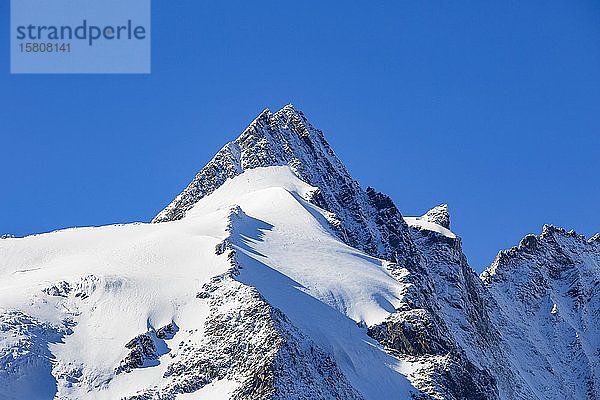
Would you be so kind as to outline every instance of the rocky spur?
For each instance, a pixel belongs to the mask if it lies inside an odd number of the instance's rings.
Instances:
[[[145,40],[147,37],[147,29],[142,25],[134,25],[133,20],[128,20],[126,24],[120,25],[107,25],[101,26],[89,24],[85,18],[80,25],[75,26],[67,25],[58,26],[32,25],[33,24],[16,26],[17,40],[35,40],[39,41],[50,40],[86,40],[91,47],[96,40]]]

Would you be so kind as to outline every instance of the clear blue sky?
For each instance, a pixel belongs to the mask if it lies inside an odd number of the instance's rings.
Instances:
[[[291,101],[320,128],[356,179],[391,195],[404,215],[418,215],[442,201],[450,204],[454,230],[462,237],[467,256],[477,271],[491,262],[497,251],[514,245],[527,233],[539,232],[543,223],[554,223],[590,236],[600,228],[600,2],[594,0],[536,1],[388,1],[385,6],[365,2],[259,2],[209,2],[193,0],[153,1],[152,74],[147,76],[69,75],[10,76],[8,53],[9,1],[0,2],[0,142],[0,231],[20,236],[67,227],[148,220],[174,197],[225,142],[233,139],[265,107],[276,109]]]

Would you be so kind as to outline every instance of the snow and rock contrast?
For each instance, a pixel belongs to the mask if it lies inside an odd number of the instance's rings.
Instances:
[[[325,139],[323,133],[311,125],[302,113],[290,104],[275,113],[265,109],[235,141],[225,145],[217,154],[195,177],[185,190],[154,218],[152,222],[163,222],[181,219],[199,200],[213,192],[227,180],[247,170],[262,167],[288,165],[301,180],[315,187],[310,199],[312,203],[330,212],[328,219],[340,238],[345,242],[370,254],[382,256],[386,258],[405,257],[412,252],[407,226],[391,202],[384,199],[373,190],[365,191],[351,177],[343,163],[339,160]],[[381,212],[390,214],[381,219]]]
[[[506,340],[515,350],[509,353],[509,361],[522,380],[522,385],[527,387],[528,398],[550,398],[595,399],[600,397],[600,242],[593,238],[589,240],[575,232],[545,224],[540,235],[527,235],[517,247],[499,253],[495,261],[482,275],[483,283],[498,305],[491,312],[497,327]]]
[[[7,237],[0,241],[0,399],[539,399],[600,399],[600,235],[591,239],[547,225],[539,236],[529,235],[516,247],[502,252],[480,278],[470,267],[461,249],[461,240],[451,229],[448,205],[439,205],[420,217],[404,217],[389,196],[356,183],[318,130],[290,104],[276,113],[264,110],[237,139],[226,145],[151,223],[70,229],[22,238]]]

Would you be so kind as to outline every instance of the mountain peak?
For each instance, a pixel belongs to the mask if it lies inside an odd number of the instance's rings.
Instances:
[[[426,213],[419,218],[425,221],[437,224],[447,229],[450,229],[450,218],[449,209],[447,204],[441,204],[431,209]]]
[[[344,164],[336,155],[326,140],[323,133],[311,125],[303,113],[290,103],[273,114],[268,108],[262,111],[236,140],[225,145],[205,167],[201,169],[187,187],[162,211],[151,222],[165,222],[181,219],[199,200],[215,191],[228,180],[247,170],[262,167],[289,166],[301,180],[318,189],[310,202],[331,213],[331,225],[343,241],[370,254],[399,262],[399,256],[406,258],[406,264],[415,265],[414,250],[410,249],[410,234],[407,226],[395,206],[381,209],[350,175]]]
[[[162,211],[154,218],[152,222],[163,222],[181,219],[190,208],[198,201],[211,193],[226,181],[248,169],[273,166],[289,165],[304,181],[310,181],[309,177],[303,175],[314,175],[320,172],[342,176],[346,180],[351,179],[344,165],[335,155],[324,138],[322,132],[315,129],[309,124],[302,112],[297,110],[291,103],[273,114],[267,107],[253,120],[237,139],[226,144],[205,167],[201,169],[187,187]]]
[[[545,224],[540,235],[528,234],[517,245],[505,250],[500,251],[491,265],[480,275],[485,283],[490,282],[496,279],[516,279],[520,276],[529,274],[542,268],[545,272],[559,269],[574,268],[581,263],[572,261],[579,258],[583,253],[599,251],[588,245],[600,239],[600,233],[589,239],[573,230],[567,231],[566,229],[549,224]],[[537,262],[529,263],[533,259]],[[516,270],[517,266],[520,270]]]
[[[288,112],[299,113],[303,113],[295,107],[292,103],[288,103],[279,110],[278,113]]]
[[[269,108],[264,108],[257,116],[254,120],[253,122],[261,120],[267,120],[271,118],[273,114]],[[252,124],[253,123],[249,124],[252,125]]]

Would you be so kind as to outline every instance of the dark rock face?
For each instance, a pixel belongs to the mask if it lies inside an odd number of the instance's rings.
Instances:
[[[495,379],[489,371],[478,368],[464,356],[454,357],[450,357],[446,367],[437,367],[437,371],[433,374],[434,378],[445,391],[444,399],[466,399],[481,400],[498,398],[498,391]]]
[[[116,368],[115,373],[119,374],[124,372],[128,373],[137,368],[151,367],[159,364],[159,358],[164,354],[169,351],[164,341],[172,339],[178,329],[177,325],[172,322],[154,331],[154,329],[137,336],[124,345],[130,351],[127,356],[121,361],[120,365]]]
[[[498,344],[494,342],[493,328],[483,306],[481,283],[469,267],[460,247],[460,239],[446,237],[436,232],[411,227],[412,238],[421,255],[425,273],[432,288],[424,292],[423,300],[414,302],[420,305],[391,314],[384,323],[370,328],[367,333],[399,357],[418,361],[422,366],[414,383],[420,389],[436,398],[453,399],[499,399],[498,385],[495,375],[478,357],[482,354],[498,350]],[[472,348],[479,352],[475,358]]]
[[[66,281],[61,281],[41,290],[45,293],[50,296],[63,297],[67,297],[71,293],[72,289],[71,285]]]
[[[389,261],[399,264],[417,272],[420,265],[420,259],[419,254],[414,245],[407,230],[407,226],[401,214],[391,199],[387,195],[380,193],[369,187],[366,192],[370,203],[375,210],[374,219],[381,233],[381,240],[385,250],[379,255]]]
[[[450,216],[447,204],[442,204],[431,209],[425,214],[420,218],[429,222],[434,223],[443,227],[450,230]]]
[[[374,326],[369,328],[368,334],[386,347],[403,355],[415,356],[436,355],[444,355],[454,350],[453,344],[447,341],[444,333],[439,331],[439,327],[431,318],[431,314],[425,310],[421,309],[415,309],[406,311],[400,311],[393,314],[382,324]]]
[[[116,370],[117,374],[124,372],[130,372],[134,369],[144,367],[145,362],[151,360],[157,360],[159,357],[153,340],[149,334],[141,334],[136,337],[126,344],[125,347],[131,350],[129,353]]]
[[[418,371],[418,378],[413,382],[418,388],[435,397],[447,399],[558,399],[597,399],[599,369],[598,334],[600,302],[597,289],[600,285],[600,247],[594,238],[588,240],[578,234],[547,225],[540,236],[527,235],[517,247],[500,253],[492,266],[479,277],[470,269],[458,239],[416,226],[411,228],[412,239],[422,259],[428,280],[434,289],[425,289],[423,299],[393,314],[382,324],[369,328],[369,334],[401,358],[417,360],[425,366]]]
[[[507,344],[518,345],[519,352],[507,355],[517,373],[529,382],[528,388],[532,398],[596,399],[600,397],[600,356],[598,339],[600,335],[600,247],[595,240],[586,238],[574,232],[546,225],[539,236],[527,235],[517,247],[499,253],[492,266],[481,275],[484,285],[496,301],[498,306],[493,313],[494,322],[502,332]]]
[[[161,328],[159,328],[156,332],[156,337],[160,339],[167,340],[172,339],[179,329],[175,323],[173,322],[172,322]]]
[[[479,279],[469,266],[461,248],[460,239],[445,236],[436,232],[411,226],[412,239],[422,255],[429,276],[433,284],[433,290],[429,298],[430,305],[427,311],[427,316],[431,322],[426,323],[416,319],[417,331],[424,342],[445,344],[435,354],[447,354],[444,358],[432,359],[433,368],[424,369],[422,375],[430,377],[430,383],[424,385],[423,390],[432,390],[445,398],[468,399],[472,398],[485,399],[494,399],[499,397],[497,376],[500,369],[485,362],[487,356],[493,354],[502,354],[498,336],[486,311],[486,303],[493,301],[488,299]],[[447,207],[437,207],[420,218],[433,222],[431,215],[445,217],[435,219],[441,223],[449,222]]]

